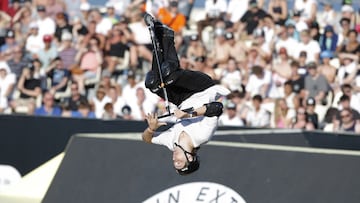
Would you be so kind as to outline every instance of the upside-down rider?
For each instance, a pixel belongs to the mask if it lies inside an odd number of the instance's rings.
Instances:
[[[213,80],[207,75],[201,72],[181,69],[179,63],[178,57],[174,45],[174,31],[170,28],[155,20],[153,27],[158,46],[152,52],[156,51],[159,59],[161,74],[162,74],[163,84],[161,82],[157,60],[153,52],[152,70],[147,73],[145,82],[145,86],[153,92],[164,99],[166,99],[162,87],[166,88],[168,101],[176,105],[178,109],[174,110],[174,114],[178,119],[176,123],[168,130],[161,132],[156,131],[159,127],[167,124],[159,121],[156,114],[148,114],[146,118],[148,126],[144,131],[142,135],[143,140],[148,143],[163,145],[169,148],[173,153],[173,163],[176,170],[180,175],[190,174],[198,169],[200,164],[197,152],[200,146],[208,142],[216,130],[219,116],[223,113],[223,105],[218,99],[226,95],[230,92],[225,88],[215,84]],[[193,108],[192,112],[179,110]]]

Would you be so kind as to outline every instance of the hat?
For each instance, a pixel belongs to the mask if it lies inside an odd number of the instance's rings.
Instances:
[[[327,32],[334,32],[334,30],[332,26],[330,25],[326,25],[324,29],[325,34]]]
[[[197,34],[194,34],[190,36],[190,40],[193,41],[197,41],[199,38]]]
[[[320,53],[320,58],[322,59],[326,58],[330,58],[330,59],[334,57],[334,55],[332,51],[326,50]]]
[[[294,11],[293,14],[294,17],[298,17],[301,16],[301,11]]]
[[[38,29],[39,27],[37,23],[36,22],[32,22],[29,24],[29,28],[32,29]]]
[[[42,5],[38,5],[37,7],[37,11],[40,11],[45,12],[46,11],[46,7]]]
[[[258,29],[254,31],[254,37],[265,37],[265,34],[264,30],[260,29]]]
[[[307,57],[307,52],[305,51],[301,51],[299,55],[299,57]]]
[[[90,4],[86,2],[84,2],[80,4],[80,10],[83,11],[89,11],[90,9]]]
[[[13,30],[9,29],[6,31],[6,35],[4,35],[8,38],[14,38],[15,36],[15,32]]]
[[[122,107],[121,111],[123,115],[130,115],[132,110],[131,111],[131,107],[127,105],[126,105]]]
[[[135,78],[135,72],[131,70],[129,70],[127,74],[128,78]]]
[[[178,2],[176,1],[170,1],[169,3],[170,7],[178,7]]]
[[[72,39],[72,34],[68,32],[63,32],[61,36],[61,39],[62,41],[69,40],[71,41]]]
[[[316,63],[314,62],[310,62],[305,66],[309,69],[316,69],[317,67]]]
[[[106,8],[114,8],[114,4],[112,2],[108,2],[105,4]]]
[[[309,105],[315,105],[316,103],[315,99],[311,97],[310,97],[306,100],[306,104]]]
[[[228,40],[234,39],[234,36],[232,32],[226,32],[225,34],[225,38]]]
[[[8,72],[9,74],[10,70],[10,69],[7,63],[5,62],[0,62],[0,70],[4,70]]]
[[[296,25],[295,21],[291,20],[287,20],[285,23],[285,26],[288,27],[296,27]]]
[[[354,12],[354,10],[352,6],[348,5],[343,5],[341,9],[341,12],[352,12],[350,13]]]
[[[319,24],[318,23],[314,21],[314,23],[313,21],[310,25],[310,29],[313,28],[319,29]]]
[[[44,35],[43,37],[43,41],[46,42],[51,42],[52,40],[52,36],[50,35]]]
[[[259,4],[257,4],[257,0],[250,0],[249,3],[249,7],[255,7]]]
[[[229,102],[226,106],[227,109],[236,109],[236,104],[232,103],[234,102]]]

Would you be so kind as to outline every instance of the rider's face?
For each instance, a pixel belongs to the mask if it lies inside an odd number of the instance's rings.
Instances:
[[[175,147],[174,151],[173,152],[173,162],[174,166],[176,169],[180,169],[184,168],[187,161],[184,153],[179,147]]]

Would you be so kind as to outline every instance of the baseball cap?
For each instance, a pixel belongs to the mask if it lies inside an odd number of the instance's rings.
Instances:
[[[296,25],[295,21],[291,20],[287,20],[285,23],[285,26],[288,27],[296,27]]]
[[[226,32],[225,34],[225,38],[228,40],[234,39],[234,36],[232,32]]]
[[[294,18],[295,17],[301,16],[301,11],[294,11],[293,14]]]
[[[42,11],[42,12],[46,11],[46,7],[42,5],[38,5],[37,7],[37,11]]]
[[[348,5],[343,5],[341,9],[341,12],[352,12],[350,13],[354,12],[354,10],[352,6]]]
[[[229,102],[226,106],[227,109],[236,109],[236,104],[232,102]]]
[[[38,29],[39,27],[37,23],[36,22],[32,22],[29,24],[29,28],[32,29]]]
[[[61,40],[63,41],[68,40],[72,40],[72,34],[68,32],[63,32],[61,36]]]
[[[258,5],[257,0],[250,0],[249,3],[249,7],[256,7]]]
[[[194,34],[190,36],[190,40],[193,41],[197,41],[199,38],[197,34]]]
[[[314,62],[310,62],[306,65],[308,69],[316,69],[317,67],[316,63]]]
[[[129,70],[127,74],[128,78],[135,78],[135,72],[131,70]]]
[[[309,105],[315,105],[316,103],[315,99],[311,97],[310,97],[306,100],[306,104]]]
[[[321,59],[328,58],[333,58],[334,56],[333,52],[328,50],[324,50],[326,51],[321,52],[320,57]]]
[[[6,35],[4,35],[8,38],[14,38],[15,37],[15,33],[12,29],[8,29],[6,32]]]
[[[334,30],[332,26],[330,25],[326,25],[324,29],[325,34],[327,32],[334,32]]]
[[[43,37],[43,41],[46,42],[51,42],[52,40],[52,36],[50,35],[44,35]]]
[[[86,2],[84,2],[80,4],[80,10],[83,11],[89,11],[90,9],[90,4]]]

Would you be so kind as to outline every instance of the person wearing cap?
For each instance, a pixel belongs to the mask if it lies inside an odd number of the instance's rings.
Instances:
[[[207,51],[204,45],[204,44],[199,38],[198,34],[193,34],[189,36],[189,42],[188,47],[186,51],[186,55],[189,60],[192,60],[196,58],[197,57],[205,56],[207,53]]]
[[[306,107],[307,121],[312,123],[315,129],[318,129],[320,127],[319,124],[318,114],[315,112],[316,102],[314,98],[310,97],[309,97],[306,102]]]
[[[17,79],[21,76],[22,72],[22,70],[26,67],[27,67],[30,62],[30,60],[24,55],[23,48],[19,46],[17,46],[13,48],[13,57],[9,60],[7,62],[10,68],[10,71],[15,74]]]
[[[64,63],[64,67],[67,69],[70,69],[71,65],[75,64],[76,62],[75,57],[78,51],[78,50],[74,48],[72,41],[73,38],[71,33],[69,32],[63,32],[61,36],[61,43],[59,49],[58,55],[62,58]]]
[[[169,1],[169,5],[166,9],[166,7],[160,8],[157,15],[159,20],[166,25],[173,29],[175,33],[180,33],[185,26],[186,24],[186,18],[183,14],[179,12],[178,7],[178,1],[174,0],[170,0],[172,1]]]
[[[106,10],[105,18],[109,19],[112,23],[114,25],[118,23],[120,17],[116,14],[115,10],[114,3],[110,2],[108,2],[105,4]]]
[[[38,33],[39,28],[36,22],[31,22],[29,26],[30,30],[30,35],[27,37],[25,45],[25,50],[31,54],[32,55],[33,55],[37,53],[42,49],[43,49],[45,45],[42,38],[39,34],[39,31]]]
[[[173,165],[178,174],[185,175],[195,172],[199,168],[200,164],[198,153],[199,147],[209,141],[217,128],[219,116],[222,114],[223,105],[219,100],[222,95],[226,95],[230,92],[226,88],[216,85],[212,79],[207,75],[201,72],[181,69],[174,45],[174,31],[155,20],[154,27],[156,35],[160,43],[160,49],[157,50],[160,62],[159,67],[153,59],[152,70],[147,73],[145,81],[145,87],[160,97],[177,106],[179,108],[174,110],[174,115],[179,120],[169,129],[162,132],[156,130],[167,123],[158,120],[157,114],[148,114],[146,118],[148,126],[144,131],[142,135],[144,142],[166,146],[173,154]],[[160,78],[160,71],[161,71],[162,78]],[[185,112],[184,109],[191,109]],[[160,80],[163,79],[163,84]],[[166,97],[164,91],[166,91]]]
[[[330,62],[334,57],[334,56],[333,52],[329,51],[324,51],[320,53],[320,59],[322,63],[319,66],[319,72],[325,76],[328,82],[331,86],[333,89],[336,86],[335,81],[337,73],[337,68],[330,64]]]
[[[0,113],[4,112],[8,106],[8,100],[16,84],[16,78],[15,74],[11,73],[10,68],[6,62],[0,62]]]
[[[300,52],[305,51],[307,54],[306,63],[313,62],[317,62],[319,61],[319,57],[321,50],[319,43],[311,38],[309,30],[305,30],[300,33],[300,37],[301,41],[296,49],[297,49],[298,56],[299,54],[300,56]]]
[[[304,76],[299,73],[300,64],[296,61],[291,61],[290,65],[291,69],[291,77],[290,82],[291,80],[292,88],[293,92],[297,94],[298,95],[300,99],[304,99],[306,97],[305,92],[305,83]]]
[[[46,69],[50,64],[53,59],[58,56],[58,52],[54,44],[53,43],[53,37],[50,35],[44,35],[42,38],[44,44],[45,44],[44,48],[39,51],[36,55],[36,59],[37,58],[41,61],[42,65],[42,70],[46,70]]]
[[[286,30],[288,34],[289,38],[291,38],[297,41],[297,42],[300,41],[300,35],[297,29],[296,28],[296,22],[294,20],[290,19],[288,19],[285,23]]]
[[[15,31],[11,29],[7,29],[5,35],[5,42],[0,48],[0,53],[3,52],[7,52],[11,54],[14,47],[16,47],[18,44],[15,38]]]
[[[230,57],[234,58],[236,61],[237,65],[241,67],[245,66],[246,60],[246,50],[244,49],[245,45],[243,41],[239,40],[236,40],[233,32],[226,32],[225,34],[225,38],[228,45],[229,45],[229,49]]]
[[[259,7],[258,4],[257,0],[250,0],[249,3],[249,8],[241,18],[239,22],[238,28],[238,32],[245,30],[248,36],[251,36],[257,27],[261,18],[262,20],[267,14],[264,10]]]
[[[237,117],[237,106],[235,103],[229,102],[228,102],[226,106],[225,112],[219,117],[219,126],[235,126],[237,127],[244,126],[244,122],[242,120],[238,115]]]
[[[323,75],[319,73],[317,64],[313,62],[309,63],[307,66],[308,75],[305,76],[305,88],[306,94],[305,92],[306,98],[307,98],[311,97],[315,99],[317,105],[318,104],[323,105],[327,105],[329,101],[327,99],[328,92],[331,91],[331,88],[324,75]]]
[[[43,5],[38,5],[37,8],[37,12],[38,16],[37,21],[36,21],[39,27],[39,34],[40,36],[51,35],[51,36],[55,33],[56,25],[54,20],[53,19],[53,18],[48,17],[46,13],[46,7]]]

